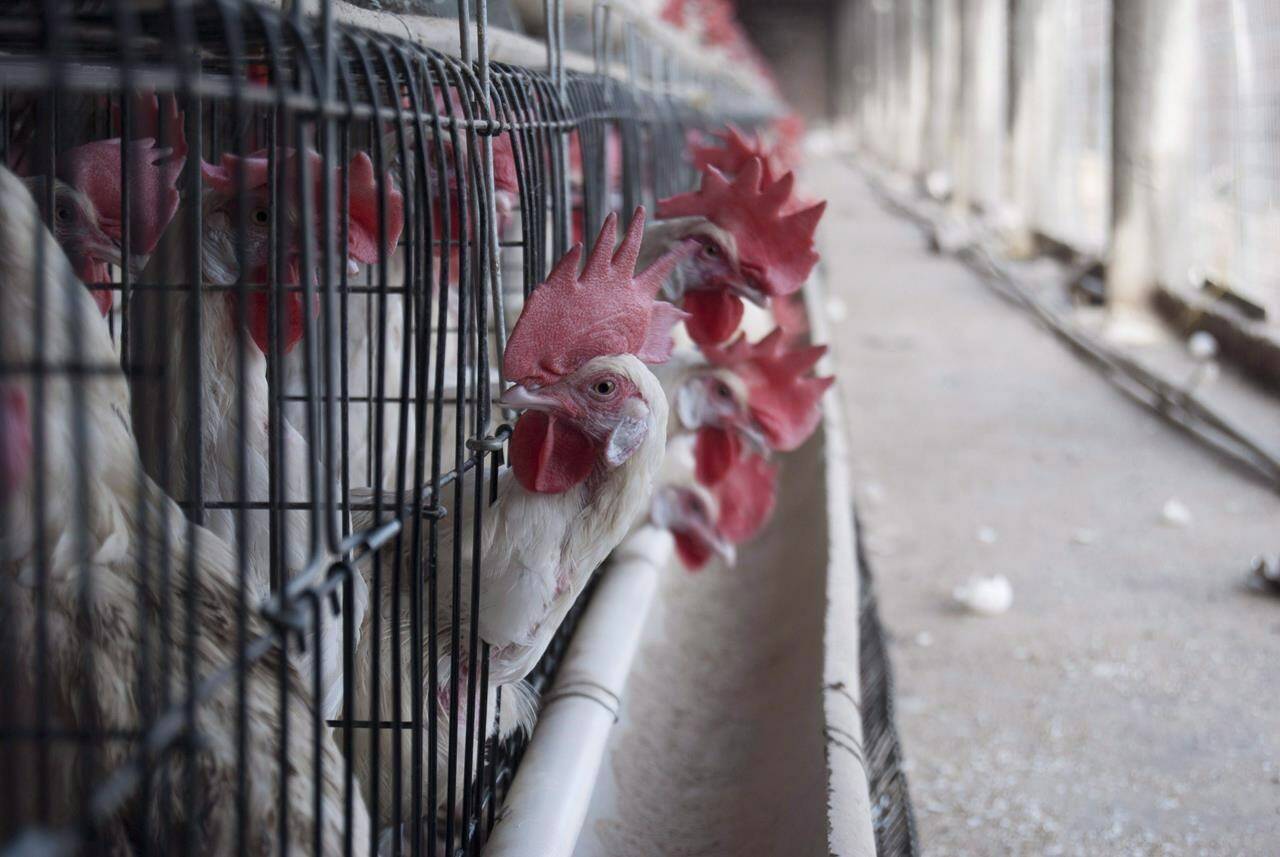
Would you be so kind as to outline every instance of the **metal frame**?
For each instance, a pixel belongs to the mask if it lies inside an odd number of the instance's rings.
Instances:
[[[458,0],[459,57],[338,23],[329,1],[308,18],[298,2],[286,12],[236,0],[160,4],[117,1],[106,4],[29,3],[0,12],[0,136],[10,161],[20,147],[29,155],[31,175],[50,176],[67,146],[128,132],[135,89],[175,96],[185,115],[184,207],[151,261],[179,277],[132,272],[130,158],[122,156],[123,261],[106,284],[120,310],[108,319],[122,359],[119,366],[0,366],[0,376],[30,377],[36,391],[36,469],[41,469],[40,390],[52,373],[124,373],[133,391],[135,413],[179,413],[193,427],[209,416],[203,356],[211,301],[234,297],[233,417],[239,427],[249,421],[248,308],[255,296],[267,296],[267,495],[252,496],[248,442],[242,434],[229,494],[205,491],[203,433],[159,430],[147,451],[149,475],[190,517],[184,570],[171,568],[161,547],[142,544],[137,573],[137,609],[158,592],[160,625],[119,644],[141,648],[137,687],[138,723],[51,723],[47,698],[60,678],[51,663],[49,631],[38,614],[35,664],[2,651],[4,672],[35,670],[36,711],[0,710],[0,760],[35,748],[38,765],[1,789],[36,789],[35,817],[9,817],[3,854],[95,853],[107,848],[97,832],[125,816],[137,853],[203,853],[195,824],[164,830],[159,843],[139,829],[139,803],[182,801],[189,819],[197,808],[200,706],[217,693],[236,693],[238,852],[249,853],[247,776],[259,759],[249,758],[246,684],[255,665],[273,662],[282,713],[300,662],[276,653],[316,646],[332,623],[341,623],[344,701],[339,717],[279,722],[279,807],[286,807],[289,731],[308,730],[315,747],[334,739],[345,752],[345,854],[378,852],[378,824],[367,842],[353,842],[350,818],[361,795],[351,759],[357,733],[372,733],[373,781],[384,764],[392,767],[394,826],[410,824],[408,853],[479,853],[524,747],[522,737],[504,743],[482,734],[504,702],[487,694],[488,656],[475,624],[449,620],[449,698],[456,701],[466,675],[466,722],[438,723],[437,705],[424,705],[424,687],[440,688],[437,628],[441,616],[463,616],[463,592],[478,609],[481,528],[509,430],[491,408],[506,332],[521,302],[568,246],[576,216],[590,233],[610,209],[650,202],[689,186],[693,175],[681,159],[687,129],[756,118],[762,106],[735,85],[684,74],[679,63],[629,25],[621,42],[627,81],[604,73],[619,63],[605,4],[598,4],[597,74],[564,69],[562,4],[548,1],[547,73],[489,61],[487,4]],[[267,150],[269,261],[265,283],[251,279],[250,208],[242,174],[234,219],[235,283],[208,282],[199,161]],[[213,674],[196,675],[198,579],[198,529],[220,513],[231,515],[237,536],[236,649]],[[342,259],[351,229],[349,177],[332,169],[367,151],[376,172],[378,244],[386,245],[392,191],[404,197],[404,229],[397,247],[352,277]],[[360,717],[353,701],[356,581],[368,581],[373,639],[388,637],[395,710],[408,693],[413,718]],[[75,819],[53,817],[48,747],[77,746],[85,773]],[[500,235],[495,198],[494,138],[508,134],[519,185],[519,235]],[[538,690],[552,675],[587,597],[581,598],[529,681]],[[411,626],[382,629],[376,604],[386,586],[410,599]],[[270,546],[269,569],[253,567],[246,535],[265,512]],[[128,743],[130,760],[122,769],[98,770],[95,750],[108,740]],[[307,443],[303,494],[291,493],[290,431]],[[379,733],[410,730],[411,757],[380,758]],[[582,154],[581,200],[570,192],[569,140],[575,134]],[[367,349],[363,393],[353,389],[352,350],[362,331]],[[288,351],[289,303],[300,295],[303,308],[298,353]],[[281,146],[320,153],[320,170],[282,163]],[[47,561],[33,571],[37,613],[50,598]],[[621,175],[608,175],[607,139],[612,133],[622,149]],[[447,548],[454,574],[444,603],[436,568]],[[371,646],[373,698],[378,699],[384,646]],[[108,653],[82,646],[87,670],[107,668]],[[55,226],[54,184],[44,182],[45,226]],[[320,657],[305,679],[317,700],[322,692]],[[441,741],[447,745],[447,775],[442,783],[433,764]],[[253,599],[254,576],[262,574],[272,593],[262,604]],[[291,540],[306,540],[304,565],[290,563]],[[709,95],[697,109],[680,96],[699,88]],[[315,824],[315,854],[335,851]],[[180,361],[164,357],[165,335],[177,340]],[[88,610],[93,574],[83,574],[81,604]],[[403,789],[410,789],[413,819],[399,814]],[[367,458],[363,475],[349,469],[362,444]],[[375,788],[367,809],[377,821],[383,791]],[[276,851],[289,850],[282,809]],[[87,512],[79,502],[71,527],[83,531]],[[45,530],[44,502],[36,501],[38,532]],[[399,354],[389,353],[395,322],[400,332]],[[80,450],[94,428],[79,421]],[[182,307],[176,329],[159,323]],[[400,661],[405,631],[414,656]],[[174,401],[165,383],[186,393]]]

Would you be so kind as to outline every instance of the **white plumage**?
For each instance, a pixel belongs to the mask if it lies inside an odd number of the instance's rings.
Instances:
[[[502,687],[503,722],[497,726],[501,735],[529,725],[532,709],[521,681],[532,670],[591,575],[645,509],[662,462],[668,415],[665,397],[654,375],[632,354],[594,358],[555,386],[579,386],[603,374],[628,379],[639,394],[622,407],[627,413],[618,420],[642,419],[642,439],[619,464],[609,463],[609,445],[585,482],[559,494],[535,493],[526,489],[509,469],[500,475],[496,503],[485,508],[481,536],[482,557],[479,636],[491,648],[491,688]],[[450,515],[439,524],[438,619],[439,672],[442,688],[447,687],[453,573],[453,529],[457,515],[463,536],[460,635],[463,645],[459,662],[466,664],[470,625],[474,470],[461,481],[461,507],[454,505],[454,486],[446,486],[444,499]],[[372,616],[377,609],[383,630],[382,673],[378,716],[411,719],[407,690],[399,714],[393,711],[389,630],[393,622],[401,626],[401,663],[411,663],[409,575],[402,575],[399,615],[393,610],[393,589],[384,583],[380,597],[366,619],[354,680],[358,716],[370,717]],[[449,707],[447,691],[426,687],[424,697],[438,704],[443,749]],[[357,769],[368,788],[371,748],[368,736],[357,735]],[[383,762],[381,795],[391,795],[386,760],[391,757],[392,735],[383,730],[380,751]],[[389,801],[380,799],[382,824],[390,819]],[[410,759],[409,735],[405,732],[401,751]],[[448,761],[438,757],[437,769],[443,779]],[[457,708],[465,713],[466,699],[462,693]],[[390,580],[389,561],[383,563],[385,580]],[[607,433],[607,421],[592,430]],[[459,675],[459,686],[465,688],[466,675]],[[406,818],[413,807],[401,805]]]
[[[167,608],[180,646],[184,644],[181,606],[190,586],[194,591],[194,680],[202,680],[235,663],[238,567],[230,547],[211,532],[192,524],[143,472],[130,423],[129,391],[122,376],[100,372],[69,375],[48,373],[43,388],[44,454],[6,503],[3,520],[9,523],[0,547],[0,572],[10,585],[4,635],[19,664],[6,691],[15,711],[35,712],[35,606],[32,585],[43,566],[47,590],[48,647],[44,661],[50,681],[50,729],[133,729],[144,720],[138,692],[142,633],[152,633],[152,659]],[[0,252],[7,261],[0,293],[0,354],[7,365],[30,365],[39,358],[55,366],[77,361],[108,367],[116,361],[105,323],[49,234],[38,227],[35,205],[15,176],[0,168]],[[286,832],[294,853],[310,852],[312,832],[312,756],[310,698],[298,676],[290,670],[287,711],[280,710],[277,684],[278,648],[248,666],[245,702],[248,714],[248,852],[276,854],[278,813],[288,812]],[[130,853],[130,835],[146,835],[157,841],[166,824],[179,834],[190,824],[205,853],[232,853],[236,846],[236,682],[224,682],[197,708],[198,750],[196,816],[184,819],[181,795],[138,794],[125,808],[144,823],[142,834],[119,817],[103,834],[117,853]],[[326,732],[320,744],[324,774],[317,784],[323,802],[325,854],[343,853],[342,761]],[[79,754],[73,742],[51,744],[55,823],[74,823],[79,816]],[[286,715],[294,725],[284,754],[293,774],[285,806],[278,803],[277,724]],[[130,742],[108,740],[95,747],[96,777],[123,764],[135,748]],[[44,557],[38,556],[33,488],[39,483],[44,491]],[[359,852],[368,838],[368,816],[358,800],[351,823]],[[159,568],[168,567],[173,604],[163,604]],[[184,655],[175,657],[174,691],[185,688]],[[153,781],[173,788],[183,782],[179,766]],[[247,630],[253,638],[267,630],[251,612]],[[33,238],[41,244],[43,270],[35,270]],[[35,289],[43,290],[43,320],[36,317]],[[42,348],[36,351],[35,328],[45,331]],[[14,379],[30,398],[30,379]],[[20,769],[34,772],[36,761],[28,756]],[[33,801],[33,788],[14,793]],[[77,439],[75,425],[89,429]]]
[[[149,379],[135,385],[135,413],[146,468],[154,478],[168,472],[170,489],[177,497],[192,500],[198,486],[205,502],[247,501],[255,505],[244,511],[244,529],[239,528],[239,509],[213,507],[205,512],[205,526],[235,549],[243,538],[255,604],[269,595],[271,552],[269,397],[266,356],[246,331],[237,333],[235,307],[226,290],[207,288],[195,299],[189,289],[141,290],[134,299],[134,329],[146,333],[135,338],[142,346],[145,364],[164,368],[160,388]],[[229,286],[237,281],[234,197],[209,189],[202,198],[204,232],[201,238],[201,267],[206,285]],[[279,422],[284,458],[276,469],[280,494],[289,504],[307,504],[312,498],[309,474],[312,453],[307,440],[287,417]],[[279,566],[292,577],[304,571],[312,557],[311,526],[323,519],[304,507],[281,512],[283,550]],[[189,281],[181,245],[190,228],[191,202],[186,200],[163,240],[171,245],[143,275],[141,282],[164,285]],[[328,622],[324,627],[322,674],[322,709],[329,718],[338,713],[341,697],[341,622]],[[264,257],[269,235],[266,226],[255,222],[249,229],[246,265],[253,266],[255,255]],[[200,477],[198,481],[186,446],[197,427],[190,422],[195,405],[199,405]],[[316,647],[313,643],[298,658],[303,675],[311,675]],[[187,369],[193,348],[200,367],[200,388],[193,388]],[[359,619],[368,600],[361,581],[357,580],[354,609]],[[200,300],[199,337],[192,335],[191,300]],[[297,212],[291,206],[292,234],[298,234]],[[243,455],[246,481],[242,489],[238,475]],[[240,422],[240,396],[244,402],[245,420]],[[240,360],[244,361],[243,387],[240,383]]]

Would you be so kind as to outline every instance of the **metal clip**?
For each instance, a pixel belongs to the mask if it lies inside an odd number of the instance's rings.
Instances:
[[[481,438],[470,438],[466,440],[465,444],[468,449],[474,452],[479,451],[494,453],[500,453],[504,448],[506,441],[506,437],[495,434]]]
[[[289,633],[297,636],[300,651],[305,651],[306,647],[305,639],[307,627],[306,622],[295,605],[286,603],[282,595],[261,607],[260,612],[263,617],[277,628],[287,640]]]
[[[343,583],[355,573],[352,567],[345,561],[340,560],[331,565],[327,573],[327,579],[341,578]],[[337,588],[335,587],[329,591],[328,596],[332,615],[337,616],[341,615],[341,603]]]

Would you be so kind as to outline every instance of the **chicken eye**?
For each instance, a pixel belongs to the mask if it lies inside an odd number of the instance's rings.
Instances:
[[[615,392],[617,385],[613,380],[605,379],[595,383],[592,388],[592,392],[597,396],[601,398],[606,398],[610,396]]]
[[[254,208],[251,214],[251,218],[256,225],[263,226],[269,225],[270,215],[266,208]]]
[[[713,258],[719,257],[722,252],[720,247],[714,242],[708,242],[704,244],[703,251],[704,255]]]
[[[64,205],[58,205],[55,209],[55,217],[58,222],[63,224],[70,223],[72,220],[73,216],[70,208]]]
[[[716,383],[714,390],[716,396],[725,399],[730,399],[732,396],[732,392],[728,385],[722,381]]]

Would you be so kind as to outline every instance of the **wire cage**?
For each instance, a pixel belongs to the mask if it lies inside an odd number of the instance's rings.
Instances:
[[[1111,0],[1027,0],[1016,5],[1014,13],[1012,61],[1019,109],[1015,142],[1025,166],[1025,183],[1019,203],[1031,225],[1041,234],[1086,252],[1099,256],[1107,245],[1110,222],[1111,90]]]
[[[486,2],[457,2],[459,57],[353,23],[331,2],[274,7],[233,0],[11,3],[0,14],[0,116],[4,161],[0,244],[36,262],[6,271],[0,291],[0,395],[36,425],[29,440],[0,419],[0,441],[30,443],[33,463],[26,476],[0,469],[0,585],[4,594],[0,759],[9,776],[0,787],[0,844],[7,854],[144,853],[478,854],[522,753],[536,694],[552,674],[587,595],[582,596],[526,681],[494,685],[476,622],[484,522],[510,431],[496,405],[504,340],[523,300],[574,240],[594,233],[605,216],[686,188],[694,177],[682,157],[687,131],[733,120],[750,125],[761,107],[746,92],[696,76],[629,29],[621,44],[598,27],[595,72],[567,69],[556,35],[557,4],[548,4],[547,72],[489,61]],[[40,215],[14,236],[26,198]]]
[[[1280,19],[1274,4],[1262,2],[1222,2],[1199,0],[1192,9],[1186,43],[1170,50],[1169,66],[1176,62],[1187,68],[1184,95],[1190,149],[1175,191],[1185,219],[1178,225],[1176,251],[1169,254],[1166,278],[1180,285],[1190,273],[1192,280],[1229,288],[1271,316],[1280,308],[1280,271],[1271,248],[1277,235],[1277,178],[1280,174],[1273,153],[1277,119],[1274,67]]]

